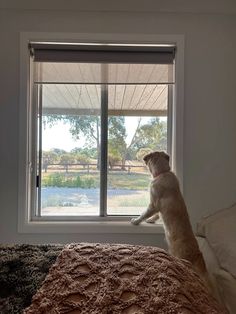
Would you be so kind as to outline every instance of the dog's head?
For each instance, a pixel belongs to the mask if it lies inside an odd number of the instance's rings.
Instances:
[[[153,177],[158,176],[160,173],[169,171],[170,170],[169,161],[169,155],[164,152],[155,151],[144,156],[143,160],[148,167]]]

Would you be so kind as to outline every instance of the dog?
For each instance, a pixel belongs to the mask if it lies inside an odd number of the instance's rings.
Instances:
[[[153,177],[150,187],[150,202],[147,209],[139,217],[131,219],[131,221],[135,226],[145,220],[148,222],[154,222],[161,216],[164,225],[165,235],[167,241],[169,253],[181,259],[187,260],[191,263],[193,268],[200,276],[203,280],[207,288],[212,292],[212,286],[209,279],[204,259],[192,230],[185,202],[181,193],[178,180],[175,174],[170,170],[169,161],[169,156],[164,152],[160,152],[156,151],[145,155],[143,159]]]

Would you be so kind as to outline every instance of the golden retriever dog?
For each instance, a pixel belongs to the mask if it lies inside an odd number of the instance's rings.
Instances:
[[[166,239],[167,241],[170,254],[185,260],[191,262],[194,269],[201,277],[206,284],[207,287],[211,290],[211,285],[209,281],[206,266],[201,252],[200,252],[198,244],[192,230],[186,206],[180,190],[178,179],[174,173],[170,171],[169,160],[169,156],[164,152],[158,152],[156,151],[144,156],[144,160],[152,175],[153,179],[150,186],[150,202],[148,207],[145,212],[138,217],[131,220],[134,225],[140,224],[144,219],[148,222],[154,222],[161,216],[164,226]]]

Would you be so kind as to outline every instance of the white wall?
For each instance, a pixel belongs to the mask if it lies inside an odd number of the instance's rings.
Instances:
[[[193,225],[204,215],[229,205],[236,201],[236,81],[235,77],[236,63],[235,53],[236,49],[236,4],[232,1],[204,1],[205,5],[196,5],[196,1],[176,1],[180,5],[173,7],[168,0],[164,6],[159,6],[159,1],[136,1],[116,1],[116,4],[105,1],[100,2],[100,8],[91,4],[99,1],[59,1],[58,6],[54,6],[55,1],[37,1],[36,5],[29,1],[7,1],[0,2],[0,139],[1,176],[0,185],[0,242],[8,243],[13,242],[29,242],[33,243],[48,242],[63,242],[79,241],[124,242],[148,244],[163,246],[163,235],[124,235],[114,234],[107,239],[107,235],[78,235],[74,234],[66,235],[55,234],[37,235],[17,234],[18,152],[19,79],[19,32],[62,32],[85,33],[104,33],[121,34],[183,34],[185,38],[185,81],[184,144],[184,193]],[[68,7],[64,7],[64,3],[68,3]]]

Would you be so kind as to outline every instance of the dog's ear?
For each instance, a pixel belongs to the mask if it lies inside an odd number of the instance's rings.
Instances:
[[[146,165],[151,157],[152,153],[150,153],[146,155],[143,157],[143,159]]]
[[[164,152],[163,151],[163,155],[165,159],[169,162],[170,158],[169,155]]]

